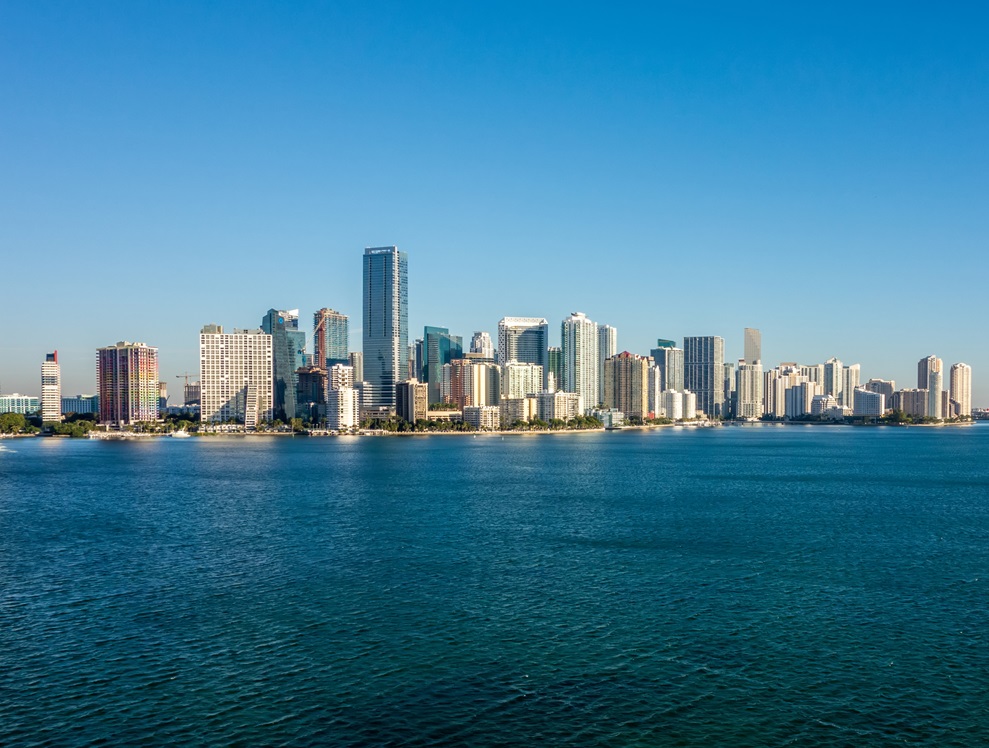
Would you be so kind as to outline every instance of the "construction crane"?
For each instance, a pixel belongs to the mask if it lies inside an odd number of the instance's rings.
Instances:
[[[176,378],[184,379],[183,400],[184,405],[188,405],[187,399],[189,394],[189,382],[190,378],[198,378],[200,373],[194,373],[186,372],[176,376]],[[198,398],[196,398],[194,402],[198,404]]]

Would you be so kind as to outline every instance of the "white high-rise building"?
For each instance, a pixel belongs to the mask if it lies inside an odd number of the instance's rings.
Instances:
[[[886,403],[884,394],[876,392],[861,387],[854,390],[854,400],[853,409],[854,415],[860,416],[881,417],[885,412]]]
[[[543,374],[542,367],[536,364],[509,361],[502,366],[501,386],[503,398],[522,398],[534,396],[543,390]]]
[[[200,334],[201,419],[203,423],[225,423],[230,421],[243,424],[246,429],[251,430],[273,418],[273,391],[272,336],[259,330],[236,330],[225,334],[221,325],[205,325]]]
[[[60,368],[57,351],[47,354],[41,368],[41,415],[43,423],[62,421],[60,375]]]
[[[738,364],[736,393],[737,405],[736,417],[746,419],[759,419],[763,414],[764,399],[763,392],[763,374],[761,362],[749,363],[741,359]]]
[[[347,431],[358,427],[360,423],[360,398],[356,389],[351,386],[344,386],[329,390],[327,394],[327,426],[330,430],[339,431]]]
[[[345,387],[351,387],[355,386],[355,376],[354,367],[347,365],[339,364],[335,364],[329,368],[327,378],[327,386],[328,390],[339,389]]]
[[[493,342],[489,333],[482,331],[476,331],[473,335],[470,346],[470,352],[478,354],[487,359],[495,360],[495,352]]]
[[[972,407],[972,367],[964,363],[957,363],[952,365],[950,372],[950,394],[958,416],[966,418],[971,417]]]
[[[824,369],[823,394],[834,396],[840,403],[843,383],[843,374],[844,368],[842,362],[834,356],[823,365]]]
[[[581,395],[582,407],[585,411],[597,407],[600,390],[598,377],[600,372],[598,326],[581,312],[575,312],[562,321],[561,328],[563,366],[561,390]]]
[[[848,408],[854,408],[854,395],[856,388],[860,387],[861,375],[861,367],[858,363],[853,365],[843,367],[842,372],[842,388],[841,395],[838,399],[840,406]]]
[[[618,346],[618,335],[617,328],[602,323],[598,327],[598,357],[599,363],[598,380],[599,384],[598,403],[605,403],[605,387],[604,378],[605,364],[606,360],[617,355],[619,351]]]

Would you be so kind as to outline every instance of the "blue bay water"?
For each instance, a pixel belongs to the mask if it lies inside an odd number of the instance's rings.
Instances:
[[[989,427],[952,429],[761,427],[502,437],[168,439],[135,443],[44,439],[0,441],[0,744],[479,745],[980,745],[989,743]]]

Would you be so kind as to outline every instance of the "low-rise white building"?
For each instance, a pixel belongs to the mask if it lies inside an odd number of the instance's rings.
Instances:
[[[879,417],[885,414],[885,395],[879,392],[874,392],[861,387],[854,388],[854,400],[853,411],[855,416],[866,416]]]
[[[463,410],[463,421],[480,430],[496,430],[500,427],[501,411],[500,406],[493,406],[484,405],[480,406],[465,406]]]

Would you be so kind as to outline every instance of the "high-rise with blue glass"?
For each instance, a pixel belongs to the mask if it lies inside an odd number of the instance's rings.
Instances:
[[[426,326],[424,330],[423,345],[424,359],[422,369],[423,379],[428,385],[427,391],[429,404],[441,402],[441,383],[443,366],[463,357],[462,336],[451,335],[449,329],[440,327]]]
[[[275,417],[284,421],[298,416],[297,400],[298,378],[297,371],[305,365],[306,336],[304,331],[299,330],[299,310],[283,311],[270,309],[263,319],[261,325],[262,331],[272,337],[273,408]]]
[[[395,406],[396,384],[406,378],[408,358],[408,262],[406,254],[392,247],[366,248],[363,257],[363,365],[366,386],[362,406],[367,410],[393,411]]]

